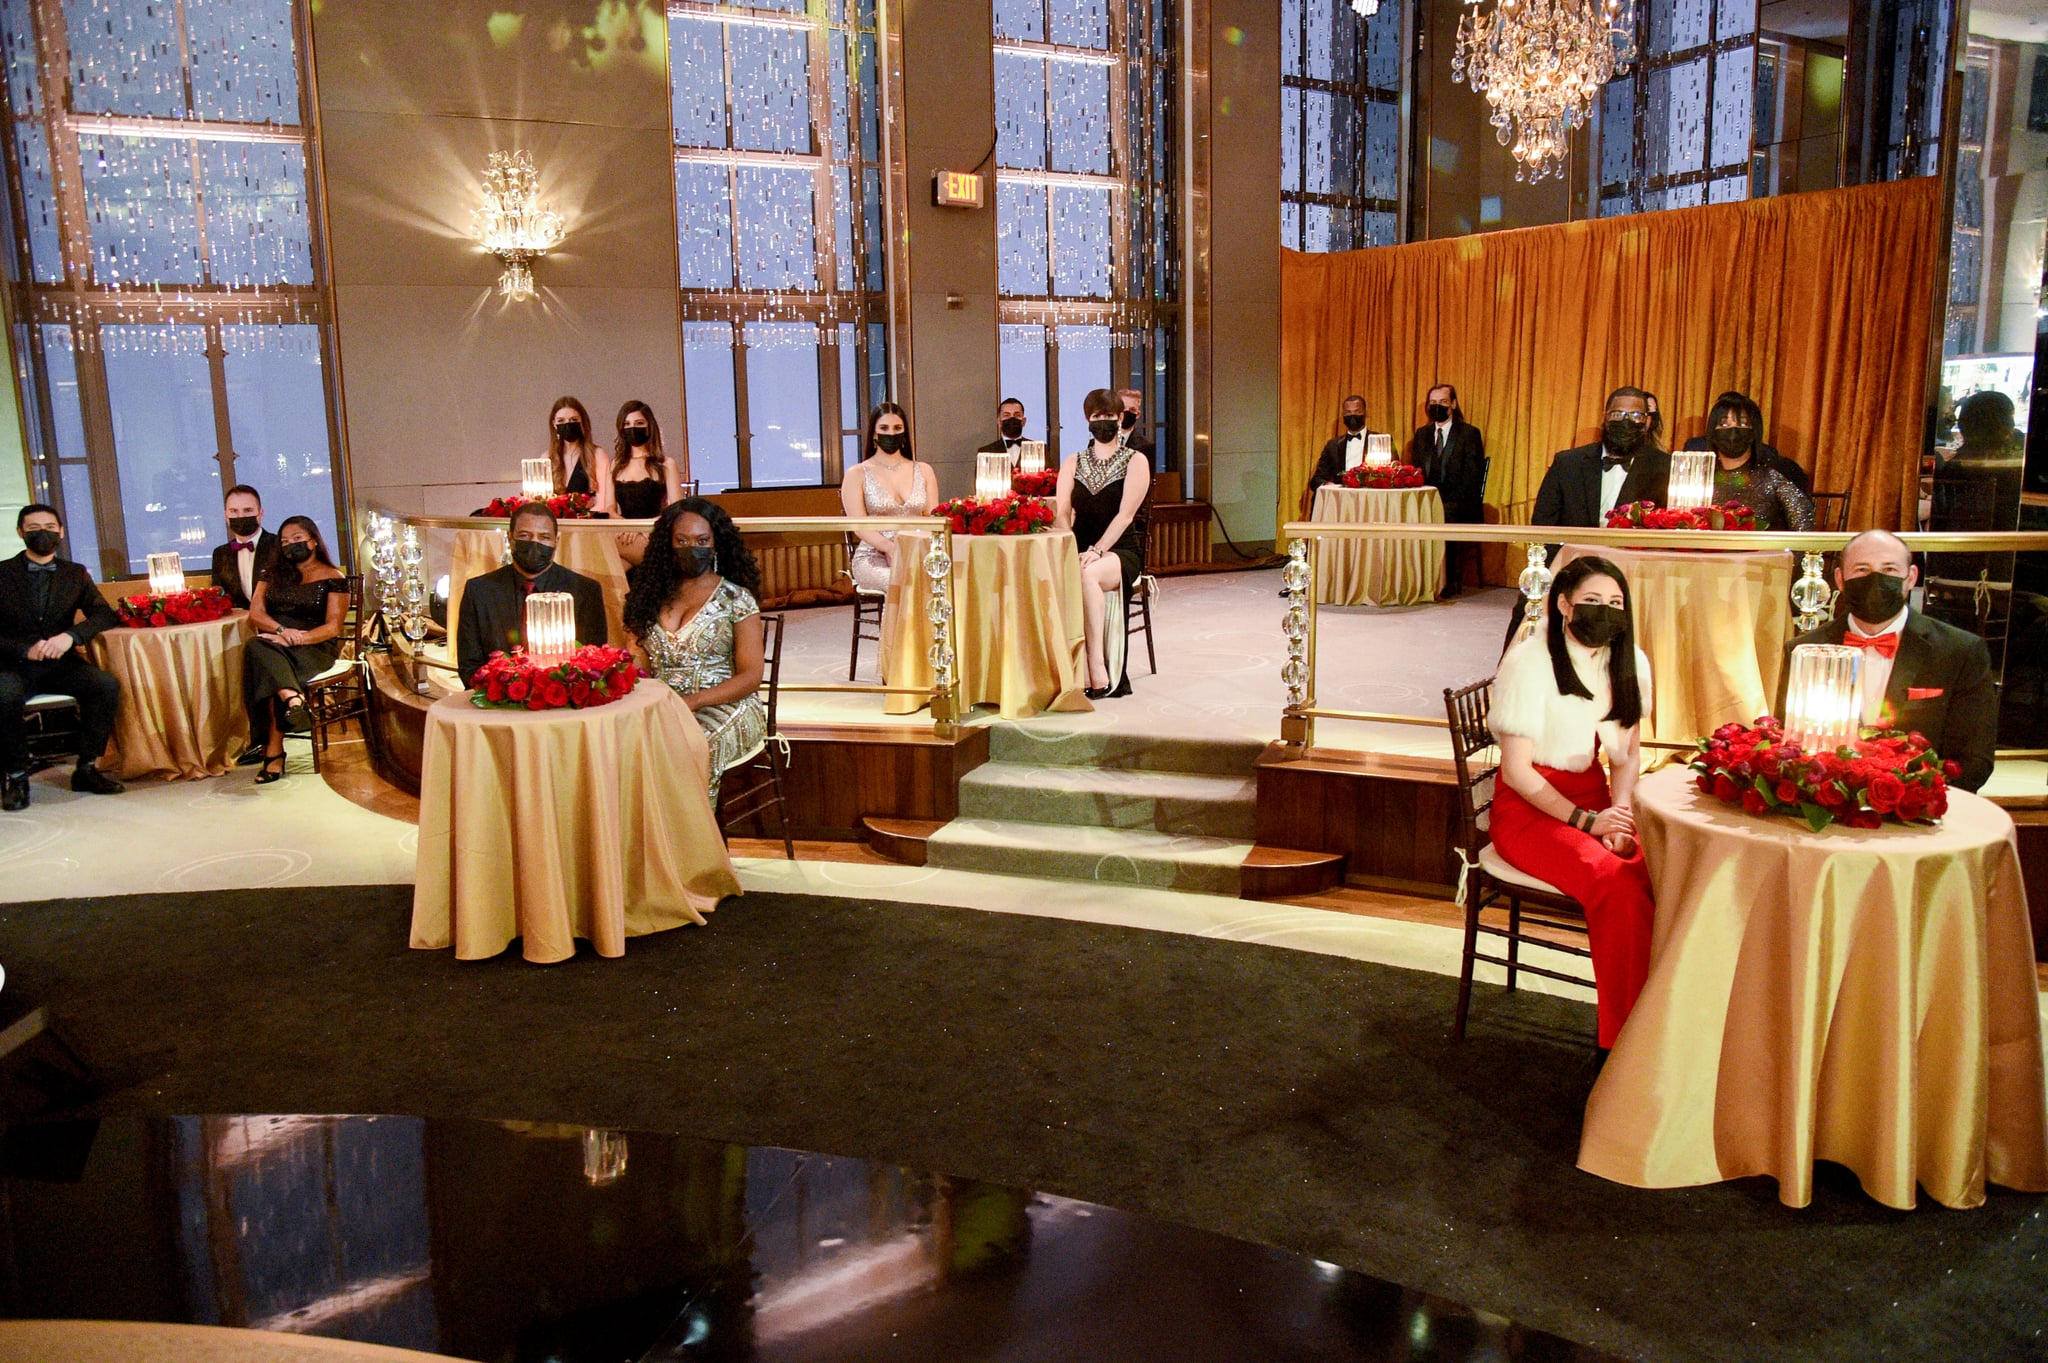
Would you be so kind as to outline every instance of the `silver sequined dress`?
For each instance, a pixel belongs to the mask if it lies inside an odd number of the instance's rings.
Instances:
[[[641,643],[654,676],[684,698],[729,680],[735,675],[735,635],[737,623],[760,612],[749,591],[723,580],[703,607],[673,635],[655,623]],[[723,772],[755,755],[766,741],[767,713],[758,693],[731,703],[701,708],[693,712],[707,739],[711,755],[710,797],[715,806]]]

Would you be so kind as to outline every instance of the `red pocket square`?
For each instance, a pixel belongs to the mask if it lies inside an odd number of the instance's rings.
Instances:
[[[1907,700],[1912,701],[1926,700],[1941,697],[1944,693],[1944,688],[1934,687],[1907,687]]]

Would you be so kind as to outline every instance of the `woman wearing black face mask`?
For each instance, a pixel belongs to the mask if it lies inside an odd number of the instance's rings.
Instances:
[[[603,474],[597,471],[599,461],[592,443],[592,426],[584,405],[574,395],[557,398],[551,409],[548,455],[555,494],[596,495]]]
[[[879,404],[870,412],[862,460],[844,472],[841,490],[842,506],[847,517],[920,515],[939,501],[935,472],[930,465],[917,462],[912,451],[905,410],[891,401]],[[896,532],[854,528],[859,542],[850,557],[848,572],[857,590],[872,595],[886,591],[896,551]]]
[[[1083,405],[1091,437],[1090,446],[1063,459],[1056,486],[1055,524],[1074,533],[1081,558],[1089,699],[1126,695],[1131,691],[1125,663],[1129,594],[1145,567],[1147,522],[1144,509],[1150,488],[1150,466],[1122,436],[1123,403],[1113,391],[1100,389],[1088,393]],[[1119,604],[1112,614],[1109,604],[1113,599]]]
[[[1789,530],[1803,532],[1813,529],[1815,514],[1812,501],[1779,470],[1762,462],[1757,455],[1760,433],[1749,405],[1724,397],[1709,413],[1708,445],[1718,457],[1713,489],[1716,503],[1738,502],[1752,510],[1759,530]]]
[[[333,564],[315,522],[307,516],[292,516],[280,525],[278,555],[257,583],[248,616],[257,633],[244,647],[245,691],[253,743],[262,744],[264,759],[255,783],[271,784],[284,776],[283,734],[309,732],[311,725],[302,700],[307,683],[335,663],[348,599],[346,578]]]
[[[603,478],[596,510],[627,519],[649,519],[658,515],[665,506],[679,499],[688,471],[664,453],[660,430],[652,409],[644,402],[632,399],[621,406],[616,422],[617,436],[609,466]]]
[[[1558,888],[1585,907],[1596,984],[1599,1046],[1611,1047],[1647,977],[1654,910],[1649,879],[1635,837],[1631,803],[1640,761],[1639,722],[1650,705],[1648,660],[1635,647],[1627,584],[1619,568],[1605,559],[1585,555],[1560,568],[1551,587],[1545,635],[1521,640],[1500,660],[1488,720],[1500,746],[1501,762],[1489,827],[1493,845],[1509,864]],[[1612,773],[1612,788],[1598,761],[1603,750]]]
[[[758,693],[764,669],[764,634],[757,603],[760,569],[726,512],[708,500],[692,496],[664,509],[650,533],[645,554],[631,575],[622,615],[641,667],[675,691],[691,709],[705,735],[711,754],[710,796],[716,806],[722,772],[753,757],[764,743],[768,719]]]

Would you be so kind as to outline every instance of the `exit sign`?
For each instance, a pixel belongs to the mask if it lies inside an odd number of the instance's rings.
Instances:
[[[934,172],[934,205],[945,207],[978,208],[984,205],[983,182],[979,173],[948,171]]]

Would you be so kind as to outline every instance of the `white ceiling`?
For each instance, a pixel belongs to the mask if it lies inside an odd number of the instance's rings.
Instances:
[[[1987,37],[2011,41],[2040,43],[2048,41],[2048,4],[2041,0],[1970,0],[1970,32]]]
[[[1842,43],[1848,34],[1852,0],[1769,0],[1760,7],[1759,24],[1762,29],[1792,36]],[[1986,37],[2021,42],[2048,42],[2048,0],[1970,0],[1970,31]]]

